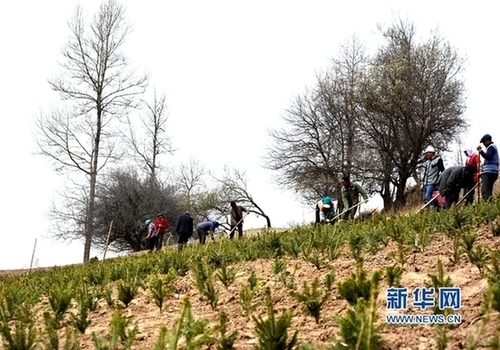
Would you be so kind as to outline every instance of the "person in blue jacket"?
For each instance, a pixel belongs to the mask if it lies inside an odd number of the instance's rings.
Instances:
[[[219,225],[220,224],[216,221],[207,220],[203,222],[202,222],[197,225],[196,231],[198,235],[200,244],[205,244],[207,235],[210,234],[208,233],[213,234],[215,230]]]
[[[498,177],[499,167],[499,158],[497,146],[492,142],[492,138],[490,134],[486,134],[481,138],[480,142],[486,147],[486,151],[483,151],[481,145],[478,146],[477,149],[480,155],[484,160],[483,165],[483,169],[481,175],[481,195],[482,199],[487,201],[491,199],[494,184]]]

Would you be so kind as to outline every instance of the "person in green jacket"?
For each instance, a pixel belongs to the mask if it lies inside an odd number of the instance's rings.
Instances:
[[[341,196],[344,208],[344,220],[353,219],[357,211],[357,206],[359,203],[359,196],[361,195],[365,203],[368,202],[368,196],[366,190],[359,184],[355,182],[351,182],[349,176],[343,176],[341,179],[342,188],[341,186]]]

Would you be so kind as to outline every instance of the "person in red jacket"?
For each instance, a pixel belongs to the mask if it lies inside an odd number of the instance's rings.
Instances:
[[[154,243],[154,247],[158,250],[162,248],[164,236],[169,225],[168,221],[164,216],[162,213],[158,213],[156,218],[154,224],[156,228],[158,236],[156,237],[158,237]]]
[[[464,151],[466,157],[465,166],[469,165],[474,166],[475,170],[473,177],[473,182],[471,185],[464,188],[464,196],[467,195],[466,200],[466,204],[472,204],[474,197],[474,191],[473,187],[477,184],[479,178],[480,166],[480,161],[479,154],[471,149],[473,148],[470,148]]]

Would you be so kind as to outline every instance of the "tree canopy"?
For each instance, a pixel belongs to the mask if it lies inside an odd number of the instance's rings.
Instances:
[[[315,85],[293,100],[283,117],[285,127],[269,131],[272,141],[266,156],[266,167],[275,171],[277,182],[283,187],[297,191],[307,202],[327,192],[339,199],[338,180],[343,175],[348,175],[362,181],[371,193],[381,193],[386,209],[404,205],[407,182],[422,162],[422,152],[429,143],[441,150],[448,150],[451,141],[457,140],[467,125],[463,115],[465,108],[464,96],[465,88],[462,78],[463,60],[452,46],[434,32],[428,40],[418,41],[414,24],[399,20],[387,29],[379,28],[384,41],[374,56],[369,57],[356,37],[341,48],[340,54],[331,61],[331,65],[324,73],[318,74]]]

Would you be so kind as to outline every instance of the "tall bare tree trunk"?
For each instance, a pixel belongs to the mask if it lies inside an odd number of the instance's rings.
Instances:
[[[148,75],[137,76],[131,71],[128,61],[121,50],[130,29],[125,20],[124,8],[115,0],[108,0],[103,2],[97,14],[90,23],[86,23],[81,8],[77,7],[74,18],[69,22],[71,34],[67,44],[63,50],[62,75],[48,81],[54,91],[58,92],[66,103],[65,108],[55,109],[50,115],[42,115],[37,122],[40,137],[37,141],[41,152],[53,161],[57,170],[73,171],[85,175],[85,184],[79,184],[84,191],[84,199],[73,193],[64,194],[70,207],[63,207],[54,218],[63,221],[60,232],[54,234],[57,238],[70,239],[84,239],[84,262],[88,261],[95,229],[94,225],[95,217],[96,193],[98,174],[106,164],[119,158],[115,145],[117,135],[115,121],[120,122],[121,116],[126,114],[126,110],[137,107],[136,97],[143,94],[148,82]]]

